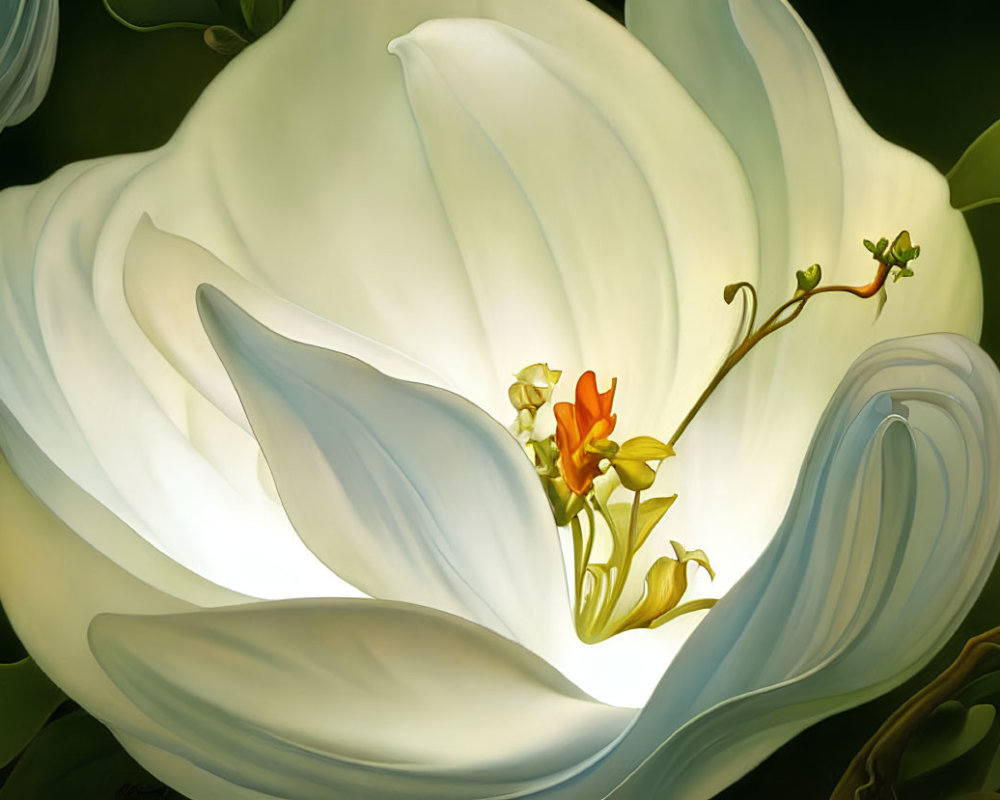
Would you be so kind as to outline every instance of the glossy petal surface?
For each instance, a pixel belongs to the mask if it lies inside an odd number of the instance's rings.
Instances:
[[[55,60],[59,17],[58,0],[3,0],[0,4],[0,128],[22,122],[35,111],[47,91]]]
[[[482,628],[450,616],[415,606],[367,600],[328,600],[261,604],[230,610],[158,617],[99,616],[91,625],[90,641],[96,656],[118,686],[144,710],[182,735],[188,744],[179,754],[216,774],[264,792],[301,800],[361,796],[375,800],[421,797],[456,798],[521,795],[581,769],[619,735],[635,713],[595,703],[535,655]]]
[[[467,617],[542,653],[549,651],[570,624],[558,542],[551,516],[528,459],[510,434],[475,406],[455,395],[419,384],[391,379],[352,357],[290,341],[263,327],[216,290],[204,286],[198,298],[206,329],[234,382],[273,473],[283,504],[304,541],[334,572],[372,596],[417,603]]]

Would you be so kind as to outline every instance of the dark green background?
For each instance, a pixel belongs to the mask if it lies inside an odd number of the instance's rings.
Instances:
[[[798,0],[793,3],[821,43],[854,102],[871,125],[885,137],[917,152],[945,172],[974,138],[1000,116],[1000,4],[995,0],[956,0],[934,3],[867,0]],[[89,157],[152,148],[165,142],[207,82],[227,61],[204,47],[197,31],[179,30],[140,34],[123,28],[106,15],[99,0],[64,0],[61,11],[59,54],[50,92],[38,112],[28,122],[0,133],[0,186],[39,181],[63,164]],[[968,620],[943,653],[919,676],[886,697],[821,723],[798,737],[719,798],[826,798],[848,761],[883,720],[899,704],[951,660],[967,637],[1000,624],[1000,575],[996,573]],[[997,361],[1000,352],[1000,205],[972,211],[967,215],[982,261],[986,309],[982,344]],[[0,623],[0,655],[15,652],[4,631]],[[620,18],[621,2],[594,0]]]

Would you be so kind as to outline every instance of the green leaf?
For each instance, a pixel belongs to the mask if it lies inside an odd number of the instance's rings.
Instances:
[[[950,188],[952,206],[963,211],[1000,201],[1000,121],[997,121],[978,137],[966,150],[955,165],[946,175]]]
[[[1000,790],[1000,748],[993,755],[991,760],[987,768],[981,788],[985,791]]]
[[[241,10],[247,26],[254,35],[260,36],[272,29],[280,20],[285,10],[284,0],[240,0]]]
[[[1000,794],[986,791],[977,791],[969,793],[965,793],[953,796],[948,800],[1000,800]]]
[[[0,663],[8,663],[21,660],[27,655],[23,646],[17,637],[7,618],[2,606],[0,606]]]
[[[639,550],[661,519],[677,498],[676,494],[668,497],[647,499],[640,504],[637,519],[637,536],[634,550]],[[616,551],[624,552],[626,545],[624,540],[627,536],[631,513],[631,503],[615,503],[610,505],[608,509],[615,524],[616,532],[621,539],[616,538],[615,545]]]
[[[214,25],[205,29],[203,36],[206,45],[221,55],[230,56],[236,55],[248,46],[249,42],[230,28],[220,25]]]
[[[957,698],[966,706],[971,706],[976,704],[993,700],[1000,701],[1000,670],[983,675],[964,688]]]
[[[6,766],[32,740],[56,708],[67,698],[37,666],[32,659],[26,658],[15,663],[0,664],[0,767]]]
[[[916,731],[906,749],[901,760],[899,774],[901,781],[909,780],[937,769],[959,758],[981,742],[992,726],[996,716],[996,710],[992,705],[980,704],[967,709],[959,701],[949,701],[941,704]]]
[[[242,25],[242,20],[238,9],[232,7],[232,2],[224,3],[213,0],[171,0],[167,2],[160,0],[103,0],[105,8],[117,21],[134,30],[147,31],[171,28],[204,28],[214,25]]]
[[[182,800],[181,796],[164,786],[141,767],[127,754],[103,725],[82,711],[75,711],[46,725],[26,749],[0,790],[0,800],[108,800],[119,797],[154,798],[158,800]]]

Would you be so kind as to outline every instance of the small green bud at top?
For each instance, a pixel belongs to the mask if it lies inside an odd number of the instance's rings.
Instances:
[[[909,262],[917,258],[920,253],[920,246],[912,244],[908,231],[903,230],[895,238],[890,246],[886,238],[880,238],[877,244],[866,239],[862,241],[864,245],[873,255],[874,259],[889,267],[905,268]],[[909,277],[904,275],[896,277]]]
[[[918,257],[920,252],[920,247],[913,245],[908,232],[903,230],[896,238],[893,242],[889,252],[889,256],[888,265],[902,268],[906,268],[907,264]],[[898,275],[897,277],[909,277],[904,275]]]
[[[797,291],[802,293],[811,291],[819,284],[822,278],[822,271],[819,264],[813,264],[805,270],[796,270]]]
[[[885,251],[889,244],[888,239],[883,237],[879,239],[877,243],[874,243],[870,240],[864,239],[863,242],[864,246],[872,253],[875,260],[882,261]]]

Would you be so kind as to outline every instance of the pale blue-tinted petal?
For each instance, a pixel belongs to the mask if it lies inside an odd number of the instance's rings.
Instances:
[[[931,165],[876,136],[852,107],[817,44],[790,6],[780,0],[732,2],[725,0],[628,0],[627,22],[707,112],[738,154],[753,192],[761,252],[735,254],[759,289],[764,314],[792,295],[795,271],[819,261],[826,283],[867,284],[876,266],[861,239],[892,236],[905,227],[923,248],[914,279],[889,286],[889,302],[876,322],[874,302],[845,296],[817,298],[794,324],[757,348],[724,382],[677,446],[678,458],[666,466],[664,477],[681,497],[669,516],[679,532],[693,532],[692,546],[706,548],[718,573],[715,590],[728,588],[770,540],[791,495],[805,451],[825,405],[851,362],[870,345],[889,338],[944,330],[978,338],[982,304],[977,256],[961,215],[950,208],[946,183]],[[759,474],[768,474],[767,492],[761,491]],[[674,429],[677,419],[665,419],[665,432]],[[730,533],[742,531],[735,544]]]
[[[492,628],[541,653],[549,653],[570,627],[567,593],[555,527],[535,471],[518,443],[505,429],[468,401],[439,389],[387,377],[365,363],[343,354],[289,340],[261,325],[214,288],[206,286],[199,291],[199,307],[205,328],[236,388],[269,465],[287,513],[304,541],[336,573],[371,596],[417,603],[460,615]]]
[[[46,93],[54,66],[58,33],[58,0],[1,0],[0,5],[0,128],[22,122],[35,111]]]
[[[580,771],[614,740],[636,713],[596,703],[534,654],[477,625],[430,609],[380,601],[343,599],[268,603],[226,610],[154,617],[102,615],[92,622],[89,639],[96,657],[121,690],[160,723],[179,733],[186,743],[177,754],[218,776],[263,792],[295,800],[494,797],[524,794]]]
[[[349,354],[394,377],[445,386],[441,377],[404,355],[323,318],[312,314],[246,279],[192,241],[160,231],[147,216],[143,216],[132,236],[125,258],[124,287],[130,310],[150,342],[192,386],[238,425],[249,431],[249,426],[232,384],[218,360],[199,318],[196,303],[196,290],[201,283],[208,283],[220,290],[268,327],[294,336],[296,340]]]
[[[153,746],[142,740],[113,730],[116,737],[126,751],[142,764],[144,768],[164,783],[191,800],[287,800],[287,796],[266,794],[227,780],[197,766],[188,760],[169,751]]]
[[[84,163],[65,169],[37,190],[19,189],[0,195],[2,299],[5,313],[0,316],[0,397],[24,430],[59,469],[163,553],[210,580],[238,591],[266,597],[349,594],[352,590],[325,569],[299,541],[276,501],[268,496],[258,475],[259,449],[254,440],[174,374],[163,376],[155,350],[145,341],[144,358],[129,361],[126,347],[142,337],[135,323],[119,337],[110,330],[108,305],[123,292],[120,266],[117,289],[103,290],[99,284],[112,279],[99,267],[104,214],[113,206],[127,181],[154,157],[145,154]]]
[[[943,645],[970,608],[992,568],[1000,543],[1000,498],[994,490],[1000,463],[1000,376],[990,358],[969,341],[949,334],[889,341],[869,350],[851,369],[830,404],[817,431],[786,519],[760,560],[715,607],[686,642],[633,727],[612,753],[579,779],[552,792],[551,798],[574,798],[586,791],[628,800],[665,796],[677,800],[707,800],[794,735],[819,719],[877,696],[915,673]]]

